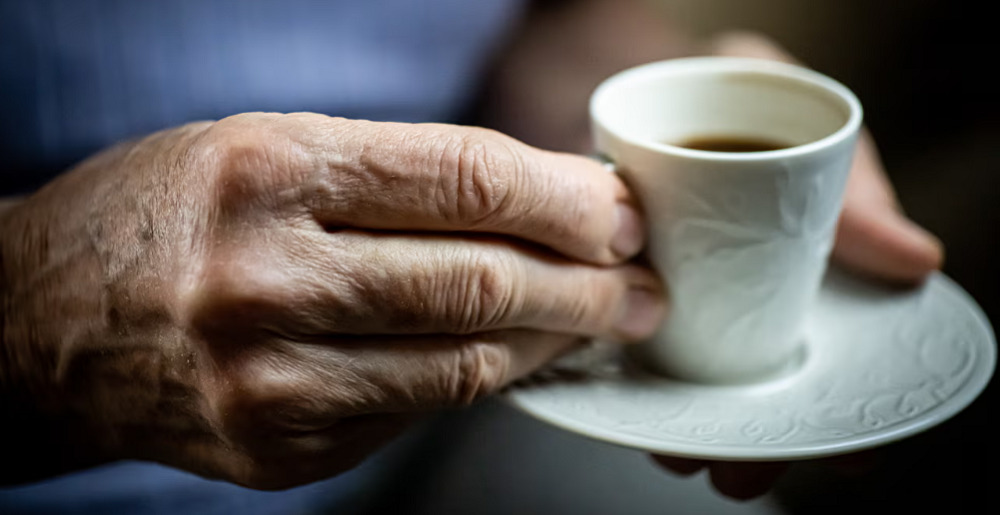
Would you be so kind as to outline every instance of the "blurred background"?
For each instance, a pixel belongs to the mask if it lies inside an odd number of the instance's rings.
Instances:
[[[878,142],[885,165],[908,215],[942,239],[946,247],[945,273],[962,285],[984,309],[995,330],[1000,324],[1000,270],[996,264],[1000,237],[1000,101],[992,73],[1000,48],[993,33],[996,23],[985,2],[930,0],[879,2],[863,0],[654,0],[675,24],[703,37],[721,30],[750,29],[770,35],[808,65],[849,85],[865,106],[867,124]],[[447,441],[445,453],[425,457],[444,466],[441,476],[411,481],[397,492],[397,506],[426,506],[424,513],[621,513],[794,514],[977,513],[996,511],[996,383],[995,379],[980,398],[958,416],[920,435],[879,450],[873,469],[861,474],[845,474],[818,463],[796,464],[781,480],[772,495],[745,504],[723,500],[709,489],[704,472],[692,478],[670,478],[650,464],[642,453],[618,449],[545,427],[505,406],[492,405],[461,421],[447,420],[442,424],[464,424],[463,438]],[[517,445],[484,450],[482,442],[518,441]],[[553,473],[559,475],[566,492],[550,491]],[[486,472],[476,469],[475,462],[494,463],[497,470]],[[585,464],[571,469],[557,465],[560,461]]]
[[[770,34],[809,65],[846,83],[856,91],[866,110],[866,121],[881,149],[886,166],[908,214],[943,240],[946,247],[945,273],[962,285],[982,306],[996,331],[1000,317],[1000,273],[996,264],[1000,237],[1000,98],[990,72],[1000,47],[994,35],[996,19],[987,14],[985,3],[970,1],[910,0],[905,2],[766,0],[659,0],[665,10],[682,24],[703,33],[728,28],[751,28]],[[998,506],[993,468],[996,458],[996,379],[982,396],[960,415],[927,433],[885,449],[880,466],[865,476],[846,478],[817,467],[799,466],[783,479],[774,499],[791,513],[879,513],[883,512],[958,513],[990,512]]]
[[[994,483],[996,380],[975,403],[951,420],[927,432],[881,450],[876,468],[860,475],[844,475],[819,464],[805,463],[794,466],[770,496],[744,504],[725,500],[711,490],[703,474],[688,478],[673,477],[654,466],[643,453],[598,443],[543,425],[498,402],[488,402],[468,413],[449,413],[430,421],[364,466],[391,465],[392,474],[373,488],[359,491],[346,513],[579,513],[770,514],[967,513],[994,512],[998,506]],[[897,2],[862,0],[647,0],[656,3],[668,17],[697,36],[733,29],[751,29],[770,35],[808,65],[849,85],[858,95],[866,109],[866,121],[880,147],[887,170],[909,215],[944,241],[946,249],[945,273],[962,285],[985,310],[995,329],[1000,325],[1000,274],[996,262],[1000,222],[1000,101],[992,74],[1000,49],[995,36],[995,17],[987,12],[988,2],[968,0],[910,0]],[[12,182],[10,192],[30,186]]]
[[[945,273],[962,285],[983,307],[996,331],[1000,317],[1000,274],[996,265],[1000,225],[1000,103],[994,81],[988,77],[1000,46],[992,35],[996,19],[987,14],[985,3],[969,1],[911,0],[906,2],[759,0],[660,0],[664,8],[684,25],[705,33],[729,27],[753,28],[769,34],[810,65],[852,86],[865,107],[867,123],[879,144],[887,168],[908,214],[942,239],[946,247]],[[922,513],[967,513],[991,511],[998,506],[993,469],[996,457],[996,380],[981,397],[959,416],[915,438],[885,449],[881,465],[868,475],[846,479],[815,467],[795,467],[779,486],[775,499],[791,513],[866,513],[918,511]]]

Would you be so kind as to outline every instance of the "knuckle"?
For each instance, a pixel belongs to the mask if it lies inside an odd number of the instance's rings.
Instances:
[[[225,386],[216,402],[222,408],[219,413],[226,428],[250,442],[272,437],[275,433],[310,432],[327,427],[336,420],[366,411],[379,399],[371,386],[348,357],[333,349],[324,349],[322,356],[314,356],[312,350],[305,350],[282,339],[271,338],[257,343],[226,362],[223,379]]]
[[[607,220],[613,220],[615,203],[611,188],[599,181],[585,180],[580,174],[563,174],[555,177],[553,183],[548,185],[548,196],[553,199],[553,205],[558,205],[558,217],[552,219],[548,225],[538,228],[558,241],[576,242],[594,254],[599,254],[607,242],[603,240],[608,237],[595,228],[608,226]]]
[[[605,334],[610,331],[616,323],[628,286],[614,270],[582,266],[577,269],[578,276],[572,291],[569,295],[561,297],[560,317],[564,318],[567,324],[578,332],[589,334]]]
[[[247,171],[257,168],[259,163],[267,158],[267,151],[273,136],[266,123],[270,119],[264,115],[250,114],[242,114],[229,117],[213,123],[204,133],[201,141],[203,157],[220,170]]]
[[[497,256],[477,256],[470,259],[465,266],[458,269],[457,286],[448,289],[459,294],[453,295],[454,303],[452,309],[456,319],[454,324],[460,332],[471,333],[497,326],[510,319],[516,310],[518,302],[517,279],[520,275],[513,260]]]
[[[294,143],[279,121],[282,115],[255,113],[249,113],[229,117],[214,123],[206,129],[200,139],[196,157],[198,169],[210,176],[211,189],[223,209],[244,210],[248,205],[255,206],[288,189],[294,182]]]
[[[311,395],[303,394],[301,381],[286,369],[269,362],[268,358],[261,353],[248,352],[237,364],[228,363],[225,378],[226,388],[215,401],[218,408],[217,416],[223,432],[229,441],[236,443],[251,458],[264,458],[260,453],[266,450],[265,443],[291,431],[308,431],[316,429],[319,410]]]
[[[490,223],[504,213],[518,184],[524,168],[524,159],[513,140],[484,129],[480,129],[449,136],[441,147],[439,190],[437,194],[440,212],[456,221],[473,227]]]
[[[261,421],[269,423],[271,419],[268,415],[272,412],[281,411],[280,407],[288,397],[286,381],[277,380],[276,375],[268,372],[269,367],[265,364],[260,354],[251,350],[247,350],[237,357],[230,357],[222,366],[224,388],[216,400],[220,421],[228,434],[238,440],[244,440],[264,428],[256,422]]]
[[[483,342],[473,342],[460,347],[457,356],[450,388],[450,397],[456,405],[469,405],[480,399],[497,392],[503,387],[510,368],[510,355],[501,347]]]
[[[217,258],[209,259],[202,273],[201,283],[190,302],[188,318],[192,327],[205,335],[231,337],[237,332],[243,332],[273,318],[289,295],[284,290],[288,287],[273,267],[251,263],[238,257],[231,259]]]
[[[205,274],[206,282],[203,287],[207,297],[218,303],[239,306],[252,305],[267,298],[269,287],[266,283],[265,275],[260,273],[262,268],[236,261],[222,260],[217,262]]]

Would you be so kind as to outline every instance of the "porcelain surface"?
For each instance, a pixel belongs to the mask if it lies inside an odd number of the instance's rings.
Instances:
[[[826,274],[819,297],[807,316],[807,336],[801,361],[780,377],[751,384],[719,386],[674,380],[645,371],[617,347],[599,342],[514,385],[505,395],[511,404],[544,421],[599,440],[662,454],[707,459],[760,461],[816,458],[862,450],[905,438],[947,420],[972,402],[988,383],[996,364],[995,335],[980,308],[960,287],[942,274],[934,274],[919,288],[904,291],[875,286],[835,270]]]

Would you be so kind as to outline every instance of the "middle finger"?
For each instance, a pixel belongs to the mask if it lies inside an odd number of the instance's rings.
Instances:
[[[309,236],[308,250],[289,251],[284,269],[299,271],[290,283],[282,285],[277,306],[284,310],[287,332],[317,334],[348,333],[354,334],[469,333],[514,328],[523,328],[632,341],[649,335],[658,325],[665,309],[660,282],[650,270],[637,266],[602,267],[576,263],[542,251],[502,240],[462,238],[437,234],[372,234],[356,231],[344,231],[333,235],[314,233]]]

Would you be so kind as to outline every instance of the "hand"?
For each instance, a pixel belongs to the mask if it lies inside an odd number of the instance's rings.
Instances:
[[[152,460],[256,488],[283,488],[325,478],[353,466],[423,411],[467,404],[500,388],[592,335],[628,341],[646,336],[658,325],[663,309],[658,279],[645,268],[621,264],[642,248],[642,222],[623,183],[587,158],[538,150],[491,131],[442,125],[409,125],[344,120],[309,114],[250,114],[169,130],[96,156],[1,216],[0,292],[4,307],[0,401],[37,410],[43,433],[60,435],[48,441],[3,442],[17,451],[4,468],[29,467],[64,437],[69,454],[91,452],[90,461],[127,458]]]
[[[910,285],[921,282],[929,273],[940,268],[943,263],[943,246],[938,239],[905,217],[887,178],[871,134],[865,131],[860,136],[846,190],[843,210],[838,228],[832,257],[835,262],[856,272],[879,280]],[[708,52],[717,55],[766,59],[802,65],[776,44],[764,36],[754,33],[735,32],[721,35],[710,42]]]
[[[864,132],[860,138],[845,194],[844,205],[831,258],[838,264],[873,279],[904,285],[918,284],[931,272],[940,268],[943,260],[943,246],[938,240],[904,216],[883,168],[870,133]],[[749,499],[765,494],[788,467],[788,462],[713,462],[664,456],[653,456],[657,463],[681,475],[693,474],[705,468],[709,470],[712,483],[719,492],[734,499]],[[719,55],[760,58],[799,64],[783,50],[764,36],[751,33],[729,33],[712,40],[707,53]],[[872,461],[870,455],[852,455],[824,461],[836,468],[854,470],[869,466]]]

